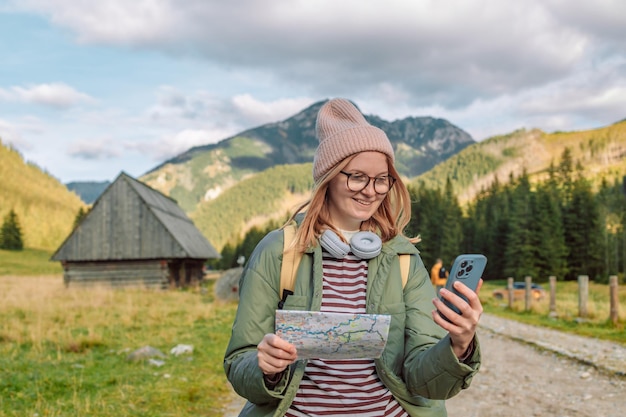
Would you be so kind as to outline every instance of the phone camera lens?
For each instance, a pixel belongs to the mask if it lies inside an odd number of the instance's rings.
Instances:
[[[472,265],[469,265],[466,269],[467,272],[470,272],[472,269],[473,268]]]
[[[461,268],[465,268],[467,265],[467,261],[463,261],[461,264]]]
[[[457,274],[457,277],[462,277],[460,276],[464,275],[465,271],[464,269],[460,269]]]

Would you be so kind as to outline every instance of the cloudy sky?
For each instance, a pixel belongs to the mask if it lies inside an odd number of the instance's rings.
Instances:
[[[290,117],[314,102],[331,97],[349,97],[366,113],[393,120],[409,116],[443,117],[468,132],[478,141],[523,127],[565,131],[598,128],[626,118],[626,0],[378,0],[0,0],[0,140],[63,182],[113,180],[122,170],[137,178],[165,160],[194,146],[216,142],[243,130]]]

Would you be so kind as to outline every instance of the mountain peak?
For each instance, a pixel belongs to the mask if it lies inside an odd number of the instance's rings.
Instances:
[[[162,163],[141,177],[152,186],[167,194],[175,192],[174,198],[182,204],[187,211],[191,211],[200,203],[216,196],[224,190],[246,177],[276,166],[312,162],[318,142],[315,133],[315,124],[319,110],[329,99],[323,99],[309,106],[296,114],[281,121],[268,123],[244,131],[213,144],[194,147],[183,153]],[[404,177],[411,178],[427,171],[474,142],[469,134],[446,120],[429,117],[409,117],[391,122],[374,115],[364,115],[369,122],[385,131],[396,152],[397,168]]]

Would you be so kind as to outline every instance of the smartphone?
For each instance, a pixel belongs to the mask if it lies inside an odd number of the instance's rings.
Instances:
[[[446,282],[445,288],[468,302],[467,298],[454,289],[453,285],[456,281],[460,281],[472,290],[476,291],[479,282],[486,266],[487,258],[481,254],[461,254],[455,259]],[[450,308],[458,314],[460,314],[460,310],[446,300],[442,298],[444,304]],[[441,316],[448,321],[448,319],[440,311]]]

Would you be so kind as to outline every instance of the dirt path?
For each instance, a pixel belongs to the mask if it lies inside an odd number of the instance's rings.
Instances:
[[[626,349],[592,339],[580,338],[484,316],[485,325],[478,331],[483,355],[483,365],[469,388],[447,402],[448,414],[452,417],[626,417],[626,377],[600,370],[602,366],[593,365],[593,361],[583,362],[563,355],[566,350],[581,353],[585,351],[598,352],[611,350],[611,355],[621,357]],[[224,417],[236,417],[244,401],[235,395]],[[533,334],[541,336],[539,342],[533,339]]]
[[[480,336],[483,353],[483,366],[474,379],[470,388],[447,402],[449,416],[478,417],[583,417],[626,417],[626,378],[607,375],[598,371],[592,365],[583,365],[579,362],[542,349],[489,332],[482,332]]]

